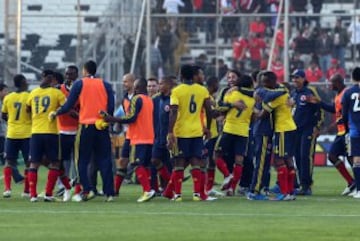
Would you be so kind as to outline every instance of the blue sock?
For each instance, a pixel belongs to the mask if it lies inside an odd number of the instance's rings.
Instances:
[[[356,187],[357,191],[360,191],[360,164],[356,164],[354,163],[353,171],[355,179]]]

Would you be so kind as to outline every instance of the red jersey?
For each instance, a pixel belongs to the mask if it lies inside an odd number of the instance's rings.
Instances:
[[[141,98],[142,102],[142,106],[140,111],[137,116],[135,122],[129,124],[130,138],[130,145],[143,144],[154,144],[154,138],[153,115],[153,102],[152,98],[146,95],[140,94],[133,97],[132,103],[136,103],[136,98]]]
[[[310,67],[306,70],[305,75],[306,75],[306,79],[310,82],[317,82],[321,79],[323,75],[321,70],[317,66],[313,71]]]
[[[329,78],[335,74],[339,74],[344,78],[346,77],[346,73],[344,69],[340,67],[336,68],[332,67],[328,69],[327,74],[327,79],[331,79]]]
[[[241,60],[243,59],[245,55],[244,50],[245,52],[248,45],[248,43],[246,39],[241,37],[242,38],[239,38],[233,42],[233,56],[234,60]]]
[[[255,21],[251,22],[249,26],[249,31],[251,32],[255,32],[253,33],[259,34],[260,37],[263,37],[265,33],[266,27],[266,25],[262,22]]]
[[[273,63],[271,67],[271,71],[272,71],[276,74],[278,82],[283,83],[284,81],[284,67],[282,63]]]
[[[71,116],[71,115],[67,113],[68,114],[61,115],[57,117],[57,122],[60,133],[69,134],[76,134],[78,128],[79,122],[78,118],[75,118]],[[65,96],[68,97],[70,92],[68,88],[67,88],[65,84],[60,85],[60,89]],[[76,104],[74,109],[76,110],[74,111],[79,111],[79,106],[80,105]]]
[[[260,38],[251,38],[253,39],[249,39],[248,43],[248,47],[250,54],[250,58],[253,60],[261,60],[262,56],[261,54],[262,50],[266,48],[266,44],[264,40]]]

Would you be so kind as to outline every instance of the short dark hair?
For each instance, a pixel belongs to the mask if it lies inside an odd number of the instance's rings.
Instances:
[[[251,75],[252,78],[254,82],[257,82],[259,80],[257,79],[260,72],[260,70],[256,70],[252,72]]]
[[[74,65],[70,65],[68,66],[67,67],[67,68],[74,69],[76,72],[77,74],[79,72],[78,67]]]
[[[241,75],[240,82],[240,87],[250,88],[253,87],[253,80],[251,76],[249,75],[243,75],[242,77]]]
[[[240,79],[242,75],[241,72],[235,69],[232,69],[228,70],[228,73],[235,73],[237,75],[238,79]]]
[[[2,83],[0,83],[0,91],[2,91],[9,86],[5,85],[7,84]]]
[[[340,84],[344,84],[344,79],[342,75],[338,73],[336,73],[330,77],[330,81],[333,81]]]
[[[136,80],[138,80],[138,84],[139,88],[142,88],[140,89],[146,91],[147,85],[147,80],[145,78],[141,77]]]
[[[201,66],[196,65],[192,66],[193,68],[193,76],[199,74],[200,70],[202,70],[202,68],[200,67]]]
[[[219,82],[218,78],[214,76],[211,76],[207,79],[206,84],[208,87],[214,86],[214,85],[219,83]]]
[[[18,75],[15,75],[13,79],[14,85],[16,88],[20,88],[22,84],[23,81],[26,80],[25,76],[21,74],[16,74]]]
[[[266,72],[262,72],[262,76],[266,77],[269,81],[274,82],[278,81],[277,80],[277,77],[275,73],[271,71],[264,71]]]
[[[193,66],[189,65],[185,64],[187,65],[183,65],[181,68],[181,77],[184,79],[188,80],[192,80],[193,76]]]
[[[158,83],[158,79],[154,77],[151,77],[146,80],[148,81],[156,81],[154,82]]]
[[[359,82],[360,80],[360,67],[355,67],[353,71],[352,72],[352,77],[353,81]]]
[[[56,75],[54,73],[54,71],[47,69],[45,70],[43,70],[42,75],[43,77],[47,77],[51,75],[52,76]]]
[[[54,76],[56,80],[59,84],[63,84],[64,82],[64,77],[61,73],[57,72],[54,72]]]
[[[84,65],[84,69],[91,75],[95,75],[97,70],[97,65],[94,61],[91,60],[87,61]]]

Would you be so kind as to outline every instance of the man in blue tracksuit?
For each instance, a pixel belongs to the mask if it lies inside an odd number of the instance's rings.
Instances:
[[[308,86],[308,82],[306,79],[304,70],[296,69],[291,76],[295,86],[295,90],[292,92],[291,97],[294,102],[294,109],[293,114],[294,120],[297,126],[295,159],[298,171],[298,175],[300,183],[300,189],[297,193],[297,195],[312,195],[311,186],[313,182],[312,176],[313,172],[313,166],[315,151],[316,140],[319,134],[320,127],[322,124],[324,117],[324,113],[319,104],[308,103],[306,100],[308,96],[314,96],[320,99],[320,98],[315,88]]]

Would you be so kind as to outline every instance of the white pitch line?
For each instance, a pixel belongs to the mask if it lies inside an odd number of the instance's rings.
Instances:
[[[326,218],[331,217],[360,217],[360,214],[308,214],[310,215],[304,214],[289,214],[267,213],[212,213],[190,212],[138,212],[120,211],[122,210],[116,211],[106,211],[86,210],[82,211],[76,210],[68,210],[70,211],[62,210],[48,210],[44,209],[30,210],[20,210],[4,209],[0,209],[0,214],[93,214],[116,215],[147,215],[154,216],[152,215],[174,216],[204,216],[206,217],[211,216],[224,217],[228,216],[243,217],[260,217],[264,216],[269,217],[300,217],[298,218],[307,217],[322,217]]]

